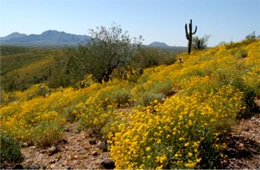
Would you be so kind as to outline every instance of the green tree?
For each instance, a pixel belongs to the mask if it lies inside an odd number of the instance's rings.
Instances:
[[[140,35],[139,39],[135,38],[131,39],[127,31],[123,31],[121,27],[114,24],[111,28],[107,28],[102,26],[95,29],[97,30],[90,30],[91,37],[92,37],[90,42],[86,44],[80,44],[78,48],[70,48],[66,50],[66,55],[69,57],[68,62],[68,66],[69,70],[80,75],[84,75],[87,73],[92,74],[97,81],[101,83],[103,80],[108,81],[114,69],[122,67],[129,64],[131,61],[137,48],[141,47],[141,41],[142,37]]]
[[[143,48],[138,49],[133,60],[132,65],[133,66],[136,68],[146,68],[163,64],[171,64],[175,62],[176,58],[174,54],[172,54],[168,51],[163,49],[147,47],[143,47]]]
[[[192,44],[192,48],[195,50],[199,50],[206,49],[207,47],[207,43],[210,36],[208,35],[203,36],[205,37],[200,38],[196,36],[193,38]]]
[[[256,35],[254,30],[252,33],[248,34],[245,38],[246,40],[255,39],[256,39]]]

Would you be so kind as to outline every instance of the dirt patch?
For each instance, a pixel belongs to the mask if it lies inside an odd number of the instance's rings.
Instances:
[[[25,158],[21,165],[25,168],[35,169],[42,168],[50,168],[54,169],[58,168],[67,169],[98,169],[102,168],[102,161],[109,159],[109,153],[98,147],[97,144],[99,143],[100,139],[94,137],[90,132],[86,132],[82,131],[80,132],[76,129],[75,124],[70,124],[66,129],[63,139],[56,145],[49,148],[43,149],[38,148],[34,146],[26,147],[22,147],[22,153]]]
[[[250,118],[251,119],[241,120],[238,125],[234,127],[232,131],[230,136],[228,136],[226,140],[228,148],[225,152],[228,157],[227,161],[225,161],[225,168],[232,169],[259,169],[260,167],[260,114],[254,114],[256,115]]]

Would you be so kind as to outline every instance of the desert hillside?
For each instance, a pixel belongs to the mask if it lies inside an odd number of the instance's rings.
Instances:
[[[27,70],[18,65],[12,65],[4,71],[7,77],[13,77],[18,72],[20,76],[17,80],[27,82],[33,81],[34,85],[25,90],[1,91],[1,127],[1,142],[6,142],[8,145],[1,149],[1,157],[5,160],[1,167],[11,167],[18,164],[5,162],[20,162],[19,166],[39,168],[112,168],[136,168],[140,169],[157,168],[224,168],[231,165],[226,163],[237,149],[248,145],[238,143],[239,147],[229,148],[236,145],[235,140],[241,143],[241,139],[233,138],[235,134],[240,134],[245,126],[256,128],[255,138],[251,138],[256,146],[251,157],[246,159],[255,159],[251,168],[259,168],[259,134],[256,129],[259,125],[259,109],[260,85],[260,40],[255,39],[221,45],[204,50],[192,51],[190,55],[184,53],[177,56],[174,64],[154,66],[141,70],[133,68],[127,68],[122,74],[119,70],[115,70],[110,81],[99,83],[93,80],[93,76],[89,75],[83,80],[76,83],[80,86],[69,87],[51,88],[42,81],[28,80],[25,73],[33,74],[39,79],[49,74],[52,64],[55,60],[53,56],[62,52],[58,50],[31,50],[16,54],[12,54],[13,58],[2,56],[2,60],[16,61],[22,57],[24,53],[38,53],[37,64],[33,63],[34,58],[27,55],[28,60],[24,60]],[[237,162],[233,162],[233,168],[238,168]],[[250,120],[256,123],[250,126]],[[2,81],[11,80],[3,77]],[[246,133],[252,132],[250,128]],[[8,155],[12,149],[12,155]]]

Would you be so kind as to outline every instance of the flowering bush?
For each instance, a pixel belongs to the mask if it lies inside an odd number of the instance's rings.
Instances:
[[[213,154],[205,160],[204,158],[205,152],[222,154],[217,145],[223,145],[218,138],[218,134],[222,133],[227,130],[234,121],[236,114],[241,108],[241,97],[242,93],[234,89],[228,85],[210,92],[195,92],[190,96],[183,96],[175,95],[167,99],[163,104],[155,102],[155,104],[147,107],[142,110],[134,110],[129,117],[127,122],[124,122],[119,125],[119,131],[112,136],[110,141],[111,145],[111,157],[115,160],[117,168],[188,168],[217,167],[216,156]],[[211,150],[207,147],[205,148],[204,143],[209,143]]]

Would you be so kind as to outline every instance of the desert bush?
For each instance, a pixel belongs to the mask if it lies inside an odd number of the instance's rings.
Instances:
[[[20,146],[19,142],[14,139],[14,138],[7,134],[0,131],[0,151],[1,149],[0,156],[0,163],[1,163],[0,167],[7,163],[15,163],[20,162],[24,159],[23,158],[22,154],[20,150]]]
[[[113,73],[114,69],[123,67],[129,64],[136,50],[141,44],[141,40],[137,40],[135,37],[133,41],[127,32],[123,32],[120,26],[114,25],[108,29],[104,27],[97,27],[97,30],[89,30],[92,37],[90,43],[83,45],[82,44],[76,49],[71,48],[66,50],[66,54],[69,58],[68,63],[68,67],[71,72],[77,72],[80,74],[84,74],[88,73],[93,75],[96,80],[101,83],[103,81],[107,82],[110,78],[111,74]]]
[[[205,35],[205,36],[200,38],[196,36],[194,38],[193,36],[192,44],[192,48],[196,50],[200,50],[208,48],[207,47],[208,40],[210,36],[209,35]]]
[[[115,79],[123,81],[124,80],[126,80],[130,82],[137,82],[139,78],[143,73],[143,69],[139,68],[135,68],[131,66],[127,66],[125,67],[124,67],[117,69],[114,70],[112,76],[111,74],[111,79]]]
[[[113,84],[109,86],[104,87],[97,91],[96,94],[88,98],[85,103],[82,103],[77,106],[77,112],[75,108],[75,111],[78,116],[79,114],[79,126],[82,128],[93,128],[98,130],[101,131],[104,126],[109,122],[112,121],[116,114],[115,109],[120,107],[124,107],[129,105],[130,93],[130,86],[126,88],[123,81],[121,84],[117,85]]]
[[[135,105],[139,105],[146,106],[151,105],[149,104],[155,100],[159,101],[160,102],[164,101],[165,99],[165,95],[162,93],[149,92],[149,91],[147,92],[145,91],[141,93],[134,97],[136,98],[132,99],[134,101]]]
[[[137,68],[146,68],[160,65],[165,64],[169,64],[167,65],[174,63],[176,60],[175,56],[172,55],[172,54],[165,50],[157,48],[145,47],[141,48],[136,52],[136,53],[134,57],[131,65],[132,65]]]
[[[46,97],[50,95],[51,91],[51,90],[47,85],[43,84],[36,84],[38,85],[34,85],[26,91],[26,94],[23,94],[26,96],[26,100],[30,100],[35,97],[37,96],[41,96]]]
[[[240,112],[237,116],[237,118],[241,119],[242,118],[246,118],[250,117],[253,113],[257,111],[258,107],[255,102],[256,92],[251,87],[247,85],[241,80],[235,80],[232,85],[237,88],[243,91],[243,101],[244,109],[240,111]]]
[[[0,93],[1,98],[0,99],[0,103],[1,105],[5,105],[11,102],[18,100],[18,97],[15,92],[8,92],[4,90],[1,90],[1,95]]]
[[[63,133],[62,127],[60,123],[55,121],[50,122],[46,121],[41,121],[35,128],[32,133],[32,139],[31,139],[34,145],[41,147],[45,147],[50,146],[57,143],[62,137]]]
[[[224,86],[216,91],[209,92],[195,92],[190,96],[181,96],[175,95],[169,98],[163,103],[146,107],[143,111],[138,110],[133,111],[127,119],[129,120],[118,125],[119,131],[112,135],[110,142],[111,144],[111,156],[114,160],[117,168],[187,168],[201,168],[203,167],[212,168],[220,166],[219,162],[216,162],[218,156],[220,158],[221,150],[219,146],[225,146],[219,139],[219,134],[229,129],[234,122],[236,114],[241,108],[241,93],[230,86]],[[202,153],[218,153],[216,154],[208,154],[205,158]]]

